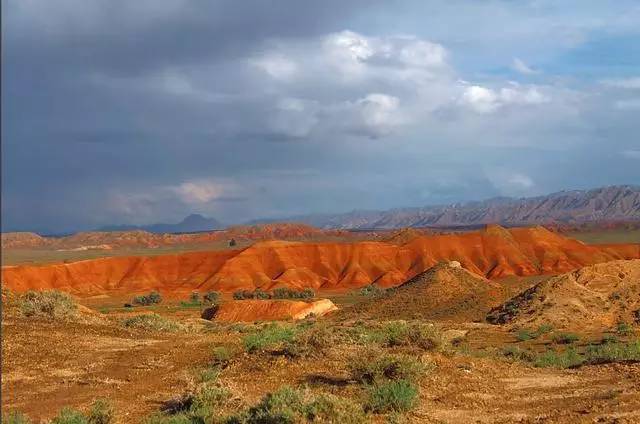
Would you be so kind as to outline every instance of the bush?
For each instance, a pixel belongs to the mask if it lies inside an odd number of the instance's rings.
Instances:
[[[146,419],[144,424],[194,424],[209,423],[216,415],[218,409],[230,398],[231,394],[228,390],[214,385],[204,385],[196,392],[177,401],[164,413],[158,413]]]
[[[256,289],[254,292],[253,297],[256,299],[262,299],[262,300],[271,298],[271,295],[268,293],[260,289]]]
[[[254,296],[253,292],[246,290],[240,290],[233,293],[233,298],[236,300],[252,299],[255,297]]]
[[[114,415],[114,409],[107,400],[103,399],[98,399],[93,403],[91,408],[87,416],[89,424],[109,424],[113,421]]]
[[[305,406],[305,416],[308,421],[326,423],[355,424],[359,424],[367,421],[363,410],[361,406],[350,400],[329,394],[320,394]]]
[[[3,414],[1,422],[7,424],[31,424],[31,420],[25,415],[21,413],[16,411],[12,411],[5,415]]]
[[[300,291],[287,288],[276,288],[272,294],[272,298],[277,299],[303,299],[312,298],[316,296],[313,290],[309,288]]]
[[[123,320],[122,325],[129,328],[133,328],[151,331],[157,331],[176,332],[184,329],[184,327],[176,322],[169,320],[155,313],[149,314],[142,314]]]
[[[193,291],[190,295],[189,301],[194,304],[200,304],[201,302],[200,296],[199,292],[195,291]]]
[[[372,284],[371,284],[367,286],[366,286],[361,289],[360,289],[359,293],[361,296],[370,297],[381,297],[387,294],[387,290],[381,288],[376,285]]]
[[[571,333],[559,333],[555,335],[554,334],[553,339],[552,339],[554,343],[559,344],[571,344],[579,340],[580,339],[578,335]]]
[[[211,304],[216,303],[218,302],[220,298],[220,294],[218,292],[212,291],[211,292],[207,292],[203,297],[204,301],[204,303]]]
[[[330,330],[326,327],[312,324],[312,326],[303,330],[298,328],[292,340],[284,344],[283,354],[295,358],[300,357],[309,357],[318,356],[324,354],[329,346],[333,346],[335,339]]]
[[[401,380],[416,381],[425,372],[426,368],[421,362],[417,361],[411,357],[399,355],[383,355],[377,357],[370,353],[363,356],[360,355],[352,359],[348,365],[351,376],[357,382],[368,384],[378,383],[387,380]]]
[[[628,336],[633,334],[633,327],[629,324],[625,322],[619,322],[616,328],[616,331],[619,335],[624,336]]]
[[[601,340],[601,344],[614,343],[618,343],[619,341],[617,337],[615,335],[611,334],[607,334],[603,336]]]
[[[376,413],[397,412],[406,412],[415,406],[418,395],[418,388],[412,383],[403,379],[398,380],[372,386],[369,391],[369,397],[366,408]]]
[[[261,329],[244,337],[243,342],[245,349],[248,353],[252,353],[270,348],[278,347],[283,348],[285,343],[289,343],[293,341],[295,336],[295,331],[292,327],[286,326],[282,326],[278,324],[269,324]]]
[[[218,346],[212,349],[214,365],[219,366],[223,368],[227,366],[233,357],[234,355],[231,349],[225,346]]]
[[[349,424],[358,424],[366,421],[366,417],[361,407],[347,399],[328,394],[320,394],[306,401],[303,392],[285,385],[275,392],[267,394],[257,405],[238,415],[227,420],[227,423],[268,424],[291,424],[305,422],[319,422]]]
[[[591,364],[595,364],[617,362],[624,362],[629,361],[636,362],[640,361],[640,339],[633,342],[625,343],[608,343],[597,346],[589,346],[585,355],[586,357],[585,362]]]
[[[154,304],[158,304],[162,302],[162,298],[159,292],[153,291],[146,295],[137,296],[132,299],[132,303],[137,305],[146,306],[152,305]]]
[[[18,302],[22,314],[27,317],[43,317],[51,319],[67,319],[73,317],[77,314],[77,304],[70,295],[59,291],[52,290],[50,291],[28,291],[19,297]]]
[[[537,335],[529,330],[525,329],[524,329],[517,331],[516,337],[518,341],[524,341],[531,340],[537,338]]]
[[[534,361],[536,357],[534,353],[528,350],[523,350],[516,346],[508,346],[502,350],[502,354],[506,357],[512,359],[521,361],[530,362]]]
[[[81,412],[71,408],[65,406],[58,414],[58,415],[51,420],[51,424],[88,424],[89,422],[87,418]]]
[[[409,324],[403,321],[397,321],[384,324],[381,328],[368,330],[366,336],[369,341],[380,343],[390,347],[397,346],[415,346],[425,350],[441,350],[444,344],[443,336],[436,327],[430,324],[415,323]]]
[[[584,361],[584,357],[577,353],[572,347],[563,352],[558,352],[550,350],[538,356],[534,361],[533,366],[543,368],[547,367],[568,368],[575,367],[581,365]]]

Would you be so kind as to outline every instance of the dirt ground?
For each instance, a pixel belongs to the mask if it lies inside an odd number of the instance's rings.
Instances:
[[[19,318],[5,318],[2,322],[2,411],[18,410],[27,414],[36,422],[51,417],[65,405],[85,410],[95,398],[108,398],[116,409],[118,423],[135,423],[161,408],[164,403],[194,388],[199,371],[209,363],[215,346],[240,346],[241,333],[237,331],[221,331],[219,327],[199,319],[199,309],[164,309],[162,314],[191,325],[191,331],[176,333],[148,332],[126,329],[109,320],[83,323],[65,323]],[[420,381],[420,401],[418,406],[406,415],[407,422],[424,423],[640,423],[640,364],[616,364],[582,367],[575,369],[534,368],[523,363],[506,361],[490,353],[518,341],[503,328],[481,323],[441,323],[443,330],[466,331],[465,348],[449,354],[434,353],[430,359],[438,366]],[[357,387],[350,380],[344,361],[358,346],[334,346],[321,358],[289,359],[283,356],[239,354],[220,375],[220,382],[234,394],[233,404],[237,409],[254,404],[265,394],[287,384],[294,386],[307,385],[310,389],[351,397],[358,397]],[[543,350],[545,341],[534,341],[531,348]]]

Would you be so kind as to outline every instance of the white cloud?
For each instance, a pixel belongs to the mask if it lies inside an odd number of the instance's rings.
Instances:
[[[286,80],[292,78],[296,73],[298,69],[296,63],[286,56],[279,54],[267,54],[267,55],[250,59],[249,63],[254,66],[255,66],[263,71],[273,78],[281,80]]]
[[[535,74],[539,71],[537,71],[526,64],[525,62],[518,58],[514,58],[512,64],[512,68],[518,72],[527,75]]]
[[[634,99],[629,99],[619,100],[614,103],[614,107],[619,110],[636,110],[640,109],[640,98],[632,98]]]
[[[207,180],[197,180],[184,182],[176,186],[172,186],[168,187],[168,190],[173,191],[184,203],[191,204],[195,204],[208,203],[221,197],[225,194],[226,188],[224,185],[215,181]]]
[[[514,174],[507,179],[507,184],[514,187],[523,189],[527,189],[532,188],[535,184],[533,180],[529,176],[522,174]]]
[[[402,123],[402,117],[400,111],[400,100],[396,97],[384,94],[376,93],[368,95],[364,98],[358,100],[356,104],[359,110],[362,120],[363,126],[369,135],[375,137],[386,135],[392,132],[394,128]]]
[[[633,78],[613,79],[606,79],[600,82],[604,85],[611,87],[627,89],[640,89],[640,77],[631,77]]]
[[[461,96],[460,102],[478,113],[491,113],[505,106],[512,105],[537,105],[549,102],[551,100],[549,96],[542,93],[538,87],[534,86],[523,87],[517,84],[513,84],[510,86],[501,88],[497,90],[477,85],[473,85],[465,87]]]

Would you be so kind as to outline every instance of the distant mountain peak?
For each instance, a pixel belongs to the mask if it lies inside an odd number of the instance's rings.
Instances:
[[[125,231],[140,230],[155,233],[182,233],[208,231],[224,228],[223,226],[219,221],[214,218],[209,218],[202,216],[204,215],[194,213],[189,215],[178,223],[174,224],[161,223],[155,224],[137,226],[133,225],[126,225],[108,226],[100,228],[100,231]]]

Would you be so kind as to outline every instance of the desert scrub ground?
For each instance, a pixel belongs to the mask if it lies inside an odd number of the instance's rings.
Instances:
[[[3,312],[2,407],[4,422],[101,423],[162,423],[361,422],[527,422],[537,420],[552,422],[637,422],[640,418],[640,369],[636,326],[617,326],[602,334],[572,334],[546,327],[515,330],[479,323],[363,320],[349,314],[297,322],[221,324],[201,320],[197,308],[148,310],[141,308],[106,314],[88,310],[63,296],[49,294],[12,297]]]

